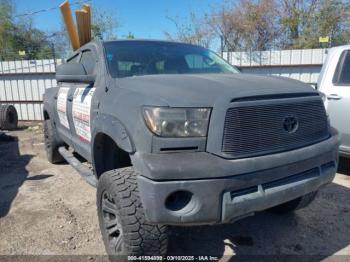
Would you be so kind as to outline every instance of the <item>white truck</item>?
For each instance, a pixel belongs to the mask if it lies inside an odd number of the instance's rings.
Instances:
[[[328,50],[327,58],[322,68],[317,84],[318,90],[325,94],[326,100],[325,105],[330,118],[331,125],[338,130],[341,135],[340,155],[349,158],[350,156],[350,82],[350,45],[345,45],[343,46],[335,47]]]

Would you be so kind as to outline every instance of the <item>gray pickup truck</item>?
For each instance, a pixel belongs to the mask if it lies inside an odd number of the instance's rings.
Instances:
[[[163,255],[167,253],[168,230],[170,225],[189,226],[194,225],[228,223],[266,209],[281,213],[292,211],[306,206],[313,200],[319,188],[333,180],[337,169],[339,138],[337,132],[330,127],[321,96],[309,86],[298,81],[284,78],[248,75],[242,74],[214,53],[204,48],[189,44],[161,41],[133,40],[114,41],[92,41],[74,52],[67,62],[57,68],[56,75],[58,86],[46,90],[44,98],[45,142],[48,159],[52,164],[66,160],[91,184],[97,187],[97,207],[100,227],[107,252],[112,255]]]

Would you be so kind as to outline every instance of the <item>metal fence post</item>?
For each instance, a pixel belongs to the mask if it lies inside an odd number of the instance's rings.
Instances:
[[[57,66],[56,62],[55,47],[54,43],[51,43],[51,47],[54,63],[54,67],[56,72],[56,66]]]

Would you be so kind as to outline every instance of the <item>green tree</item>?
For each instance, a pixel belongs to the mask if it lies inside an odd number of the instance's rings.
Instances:
[[[14,30],[14,34],[13,37],[14,41],[13,48],[18,53],[19,50],[23,50],[27,53],[24,58],[29,59],[45,59],[53,57],[52,51],[49,40],[44,32],[33,27],[32,22],[28,17],[22,21],[17,23],[13,26]]]
[[[335,0],[285,0],[281,2],[279,9],[281,38],[279,40],[281,48],[317,48],[320,46],[319,37],[324,36],[329,36],[332,42],[332,45],[337,45],[346,44],[349,38],[350,26],[350,8],[349,1]]]
[[[197,43],[203,42],[208,46],[221,40],[224,50],[234,51],[241,50],[261,50],[276,49],[299,48],[317,48],[320,46],[319,41],[319,36],[329,36],[332,42],[332,46],[337,45],[347,44],[350,37],[350,0],[241,0],[237,1],[233,0],[227,0],[220,4],[214,6],[210,12],[202,16],[190,19],[188,23],[183,23],[178,19],[172,19],[177,29],[174,34],[165,33],[168,38],[186,42]]]
[[[206,22],[204,18],[197,18],[195,14],[191,13],[188,23],[181,23],[178,17],[174,18],[170,17],[166,17],[175,25],[175,33],[165,32],[165,36],[170,40],[200,45],[206,47],[210,46],[213,39],[213,32]]]
[[[252,0],[241,0],[236,2],[232,1],[224,2],[224,4],[215,9],[210,13],[206,15],[207,19],[207,22],[215,32],[217,37],[222,39],[224,45],[224,49],[232,51],[239,50],[263,50],[270,49],[274,44],[278,33],[277,14],[277,5],[275,0],[262,0],[258,1]]]
[[[126,37],[128,39],[135,39],[134,33],[133,35],[130,31]]]
[[[13,53],[14,52],[13,47],[14,42],[13,35],[12,31],[13,29],[12,19],[13,7],[11,2],[6,0],[0,0],[0,43],[1,47],[0,52],[0,59],[3,59],[6,55],[9,52]]]
[[[12,1],[8,0],[0,0],[0,43],[1,47],[0,52],[0,58],[1,60],[30,59],[35,59],[52,58],[52,54],[49,41],[48,41],[44,32],[33,27],[32,20],[28,17],[16,20],[13,16],[14,8]],[[23,57],[19,55],[18,51],[25,51],[25,56]]]
[[[93,37],[105,40],[112,40],[117,38],[117,36],[116,31],[119,26],[119,23],[117,19],[113,13],[108,12],[104,10],[94,9],[93,7],[92,12],[92,37]]]
[[[3,60],[26,59],[40,59],[53,58],[53,48],[57,57],[65,57],[70,51],[69,41],[65,29],[54,32],[47,33],[34,27],[30,16],[19,19],[14,17],[14,6],[12,0],[0,0],[0,43],[1,47],[0,52],[0,59]],[[92,36],[106,40],[117,38],[116,31],[119,25],[119,24],[116,18],[111,14],[105,11],[96,10],[94,9],[92,13]],[[18,51],[25,51],[25,56],[20,56]]]
[[[321,36],[329,36],[331,41],[332,45],[337,45],[346,44],[350,39],[350,6],[349,2],[345,2],[337,0],[324,0],[320,2],[320,6],[315,16],[315,23],[318,25],[313,27],[317,30],[311,31],[317,35],[312,38],[317,42],[313,45],[318,46],[318,38]]]

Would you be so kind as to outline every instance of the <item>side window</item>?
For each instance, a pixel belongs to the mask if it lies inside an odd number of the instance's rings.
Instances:
[[[164,72],[165,68],[165,61],[159,61],[155,63],[155,67],[158,73],[160,73]]]
[[[118,75],[122,77],[130,76],[134,75],[141,74],[143,69],[143,65],[139,62],[129,61],[119,61],[117,62],[118,68]]]
[[[85,68],[88,74],[93,74],[96,63],[96,61],[93,52],[89,50],[82,52],[82,56],[80,62]]]
[[[338,85],[343,85],[350,86],[350,50],[346,50],[348,51],[344,51],[341,55],[333,78],[333,84]]]
[[[204,60],[203,56],[195,54],[190,54],[185,56],[185,59],[187,63],[189,68],[191,69],[195,69],[210,68],[210,66]]]

